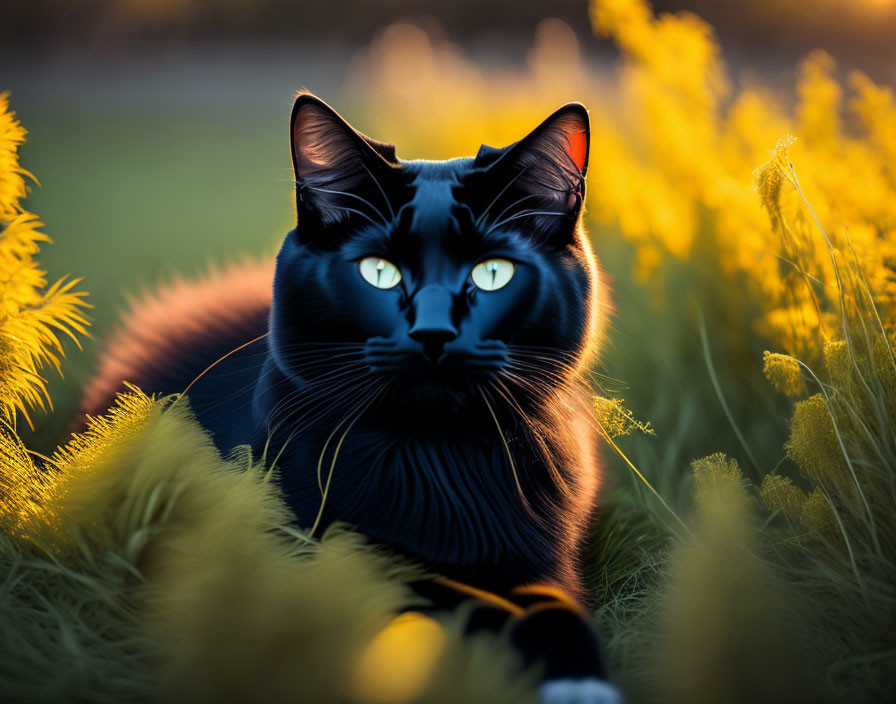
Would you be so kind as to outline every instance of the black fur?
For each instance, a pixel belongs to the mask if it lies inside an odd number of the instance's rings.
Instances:
[[[357,133],[323,102],[304,93],[293,108],[291,134],[297,189],[297,227],[287,235],[278,256],[270,318],[245,336],[270,335],[211,370],[190,390],[191,405],[223,451],[244,443],[278,465],[285,495],[302,526],[320,531],[338,520],[452,578],[504,593],[521,584],[547,581],[577,591],[576,548],[593,502],[596,483],[592,432],[576,426],[576,405],[588,401],[578,373],[590,353],[594,331],[594,267],[578,229],[587,163],[588,117],[577,103],[560,109],[520,142],[502,149],[483,147],[476,157],[441,162],[401,161],[393,149]],[[515,263],[513,278],[499,291],[481,290],[470,279],[475,264],[496,257]],[[584,643],[574,661],[575,675],[597,671],[596,644],[570,625],[571,611],[560,609],[561,639]],[[401,283],[386,291],[364,281],[357,262],[371,255],[394,263],[401,272]],[[520,621],[512,633],[524,652],[551,622],[550,614]],[[163,392],[181,391],[205,365],[166,377]],[[497,618],[489,606],[486,620]]]

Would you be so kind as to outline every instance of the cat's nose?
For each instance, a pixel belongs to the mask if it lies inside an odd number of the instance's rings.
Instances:
[[[412,338],[423,344],[423,354],[434,362],[438,362],[441,358],[444,352],[444,345],[457,337],[456,333],[436,330],[438,331],[419,331],[412,334]]]
[[[414,297],[413,304],[414,322],[408,333],[411,338],[423,344],[425,354],[436,361],[441,355],[445,344],[457,338],[459,333],[452,321],[452,312],[453,300],[449,291],[441,285],[430,285],[421,289]]]

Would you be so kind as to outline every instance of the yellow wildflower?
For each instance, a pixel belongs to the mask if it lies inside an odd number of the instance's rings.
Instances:
[[[821,489],[817,486],[809,495],[798,487],[787,477],[779,475],[768,475],[764,478],[760,491],[760,497],[769,509],[782,511],[791,520],[796,521],[808,530],[830,534],[836,527],[836,521],[830,504]]]
[[[797,110],[798,129],[803,138],[823,147],[835,145],[839,139],[842,128],[839,116],[843,92],[839,84],[832,76],[835,64],[832,58],[824,51],[815,50],[801,63],[797,88],[799,99]]]
[[[83,433],[75,434],[67,444],[58,448],[50,459],[55,473],[48,503],[65,521],[54,528],[54,538],[65,544],[71,544],[77,537],[70,535],[70,525],[88,525],[92,523],[90,514],[95,508],[97,494],[108,493],[120,480],[121,457],[144,433],[151,419],[158,416],[161,406],[136,388],[131,387],[129,392],[118,394],[114,404],[104,416],[88,417],[88,427]],[[110,503],[142,501],[143,497],[130,497],[115,495],[108,498]]]
[[[715,453],[702,459],[694,460],[691,464],[694,473],[695,491],[695,497],[699,505],[705,509],[721,497],[727,497],[726,500],[746,501],[747,497],[743,475],[738,463],[735,459],[729,458],[723,453]]]
[[[843,454],[831,414],[821,394],[815,394],[807,399],[796,403],[791,421],[790,437],[785,446],[787,456],[795,461],[805,475],[821,486],[834,487],[842,487],[847,480],[847,470]]]
[[[792,480],[782,475],[772,474],[764,476],[760,490],[760,497],[767,507],[774,511],[781,511],[794,520],[799,519],[807,498],[806,493],[794,484]]]
[[[841,340],[837,340],[826,343],[823,349],[824,368],[830,382],[840,387],[846,388],[851,384],[852,370],[849,355],[849,350],[846,342]]]
[[[1,92],[0,97],[0,221],[6,221],[13,218],[20,212],[19,201],[27,195],[27,187],[26,178],[34,178],[18,164],[17,150],[25,141],[26,130],[22,126],[9,109],[9,92]]]
[[[49,490],[48,475],[36,466],[32,457],[17,436],[8,428],[0,424],[0,528],[6,535],[19,535],[25,526],[44,517],[45,498]]]
[[[836,521],[830,504],[821,489],[817,487],[806,498],[800,514],[800,520],[806,528],[822,533],[832,533],[836,528]]]
[[[778,141],[775,148],[769,151],[769,159],[754,171],[754,182],[762,205],[768,213],[774,230],[779,229],[782,223],[781,206],[781,190],[785,182],[789,182],[790,175],[789,168],[791,148],[796,141],[796,137],[785,133]]]
[[[896,183],[896,101],[890,88],[876,85],[863,73],[855,71],[850,74],[850,81],[855,93],[849,102],[850,110],[861,122],[868,134],[869,140],[882,155],[892,182]]]
[[[801,368],[798,360],[792,356],[765,351],[763,355],[763,373],[776,390],[789,396],[800,396],[806,392],[806,386],[801,372]]]
[[[623,399],[595,396],[593,403],[596,418],[598,423],[608,437],[613,438],[630,434],[635,430],[649,434],[653,433],[649,423],[638,421],[629,409],[625,408]]]
[[[75,333],[86,334],[87,321],[83,314],[86,303],[82,300],[86,294],[73,290],[78,281],[62,279],[49,286],[35,258],[39,251],[39,242],[49,242],[48,237],[39,231],[41,224],[36,216],[23,210],[19,201],[28,192],[25,177],[30,175],[19,166],[17,149],[24,141],[25,132],[9,108],[7,94],[0,94],[0,421],[15,424],[16,411],[20,411],[29,422],[28,410],[50,403],[40,371],[47,363],[59,369],[62,352],[60,334],[65,334],[76,340]]]

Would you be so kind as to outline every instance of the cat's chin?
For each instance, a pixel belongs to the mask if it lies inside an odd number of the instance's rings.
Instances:
[[[408,390],[392,399],[392,403],[398,408],[410,411],[424,410],[432,412],[453,413],[468,410],[476,398],[472,394],[438,384],[424,384],[418,387]]]
[[[482,405],[481,399],[469,385],[454,385],[441,380],[423,379],[410,383],[406,383],[395,389],[383,402],[398,412],[421,413],[430,416],[455,414],[467,411],[478,401]]]

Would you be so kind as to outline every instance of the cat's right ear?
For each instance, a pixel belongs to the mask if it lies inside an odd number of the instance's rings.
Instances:
[[[351,220],[385,225],[392,219],[395,209],[392,202],[393,184],[400,170],[393,146],[373,141],[354,129],[326,103],[310,93],[302,93],[296,99],[293,107],[290,126],[292,155],[297,191],[297,203],[300,233],[310,236],[320,229]]]

